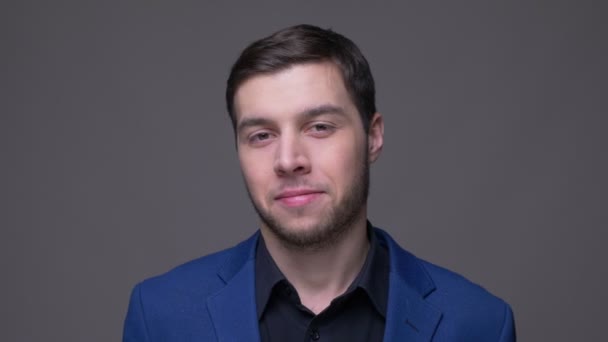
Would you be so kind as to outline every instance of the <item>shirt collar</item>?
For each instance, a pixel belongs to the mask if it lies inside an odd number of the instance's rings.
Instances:
[[[365,291],[377,311],[385,318],[388,298],[389,268],[389,257],[387,247],[377,237],[369,220],[367,223],[367,233],[370,244],[370,247],[361,270],[346,292],[350,292],[360,288]],[[272,258],[266,247],[263,237],[260,235],[257,245],[255,267],[255,292],[256,298],[258,319],[260,319],[276,285],[287,280],[278,267]]]
[[[267,249],[262,235],[260,235],[257,245],[255,265],[255,292],[256,298],[258,319],[260,319],[263,313],[274,288],[277,284],[286,279],[272,258]]]
[[[367,231],[370,247],[364,263],[360,272],[351,285],[348,291],[360,288],[364,290],[371,300],[378,313],[385,317],[386,313],[388,297],[389,271],[389,258],[387,246],[383,245],[374,232],[371,224],[368,220],[367,225]]]

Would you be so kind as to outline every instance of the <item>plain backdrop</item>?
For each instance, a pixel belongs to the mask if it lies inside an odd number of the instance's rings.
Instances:
[[[311,1],[5,1],[1,2],[0,157],[0,341],[119,341],[130,290],[137,282],[196,257],[234,245],[254,232],[258,223],[244,189],[224,101],[225,82],[230,66],[247,43],[292,24],[309,23],[336,30],[356,41],[369,60],[377,85],[377,104],[386,121],[384,152],[372,169],[370,220],[390,232],[402,245],[420,257],[461,273],[512,304],[520,341],[596,341],[605,337],[608,276],[606,241],[608,175],[606,127],[608,83],[606,8],[604,1],[410,1],[397,2]]]

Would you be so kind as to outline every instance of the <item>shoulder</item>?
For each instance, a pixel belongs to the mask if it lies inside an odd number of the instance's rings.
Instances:
[[[498,305],[502,305],[504,301],[491,293],[480,285],[473,282],[460,274],[424,260],[417,258],[417,262],[426,270],[437,288],[428,296],[428,300],[432,300],[439,304],[445,301],[452,301],[457,300],[465,304],[469,303],[470,305],[479,304],[479,302],[485,303],[491,306]]]
[[[452,271],[421,259],[417,259],[423,268],[428,272],[436,287],[434,291],[430,293],[426,299],[437,307],[440,307],[444,313],[449,313],[453,310],[465,316],[469,313],[475,313],[487,316],[497,315],[501,316],[508,305],[505,301],[490,292],[480,285],[475,283],[461,275]]]
[[[514,333],[513,315],[509,304],[483,287],[455,272],[419,258],[401,248],[386,232],[380,231],[391,252],[391,271],[419,294],[425,302],[441,313],[441,323],[436,335],[454,340],[454,336],[469,339],[473,337],[482,338],[493,336],[500,340],[510,341]]]
[[[446,302],[455,302],[472,306],[482,303],[485,303],[490,306],[503,305],[504,301],[492,294],[484,288],[461,275],[455,272],[427,261],[419,258],[403,248],[386,232],[378,229],[380,236],[389,249],[391,267],[391,272],[403,279],[407,284],[415,289],[420,295],[428,300],[440,305]]]
[[[146,279],[137,285],[138,290],[142,296],[157,298],[166,297],[171,294],[179,294],[188,296],[197,295],[207,295],[220,289],[228,279],[223,275],[243,265],[245,261],[253,255],[253,251],[257,240],[257,233],[248,239],[232,247],[195,259],[187,262],[176,267],[163,274]]]
[[[215,339],[209,314],[206,309],[205,303],[210,296],[220,290],[235,272],[242,268],[252,254],[257,240],[257,233],[249,239],[235,246],[185,263],[161,275],[147,279],[136,285],[131,294],[129,305],[125,319],[123,334],[123,341],[131,341],[154,340],[162,341],[177,340],[190,340],[193,333],[202,340],[211,340]]]
[[[436,287],[426,298],[427,302],[442,312],[443,329],[438,329],[437,334],[452,338],[464,334],[468,337],[483,337],[492,336],[500,340],[510,341],[514,339],[515,331],[513,314],[510,305],[500,298],[479,285],[459,274],[418,258],[419,263],[427,270]]]

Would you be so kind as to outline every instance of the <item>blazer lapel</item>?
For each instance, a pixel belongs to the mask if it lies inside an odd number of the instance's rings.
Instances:
[[[441,312],[431,306],[423,300],[424,299],[399,278],[393,274],[390,279],[389,302],[387,310],[387,317],[384,340],[386,342],[413,341],[430,341],[442,316]]]
[[[207,299],[207,306],[214,325],[216,334],[219,342],[242,341],[258,342],[260,337],[256,310],[255,291],[255,274],[253,257],[258,234],[245,242],[243,248],[245,252],[230,260],[218,274],[226,283],[225,287]]]
[[[387,314],[384,339],[385,342],[414,341],[431,341],[442,316],[440,311],[425,301],[425,297],[436,289],[430,277],[418,262],[415,256],[400,248],[394,240],[384,231],[377,229],[378,237],[386,242],[389,251],[390,259],[389,292]]]

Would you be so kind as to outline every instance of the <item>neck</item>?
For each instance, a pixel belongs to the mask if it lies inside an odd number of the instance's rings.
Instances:
[[[367,255],[369,248],[366,225],[366,217],[364,213],[361,218],[355,221],[350,229],[337,241],[323,248],[311,249],[295,249],[287,246],[268,230],[263,228],[261,231],[268,250],[279,269],[296,289],[303,305],[316,314],[322,311],[328,306],[334,298],[344,293],[360,271]]]

